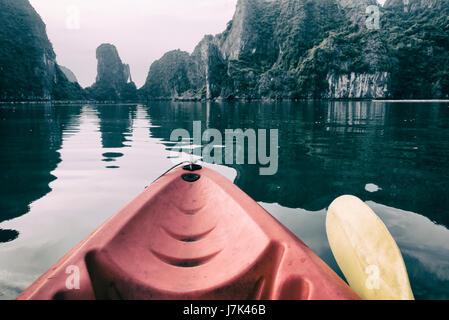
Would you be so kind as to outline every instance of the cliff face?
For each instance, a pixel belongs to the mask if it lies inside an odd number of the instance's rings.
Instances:
[[[160,60],[156,61],[151,65],[149,74],[145,84],[141,91],[146,95],[152,98],[159,99],[170,97],[174,97],[181,93],[185,92],[191,88],[192,84],[187,74],[189,69],[190,57],[188,53],[179,50],[175,50],[165,54]]]
[[[99,101],[131,101],[137,99],[137,89],[131,77],[129,65],[122,63],[116,47],[110,44],[101,44],[96,51],[96,57],[98,62],[97,67],[97,75],[96,82],[91,87],[86,89],[89,98]]]
[[[368,98],[383,98],[388,96],[389,85],[390,81],[390,74],[387,72],[378,72],[370,74],[364,73],[359,73],[351,72],[353,73],[339,75],[329,74],[326,79],[328,83],[328,90],[325,98],[347,99]]]
[[[205,37],[192,54],[177,51],[178,60],[165,56],[151,66],[147,81],[142,90],[143,96],[151,99],[160,98],[183,99],[223,99],[235,97],[247,99],[260,98],[280,99],[311,98],[381,98],[394,97],[401,98],[446,97],[449,93],[447,67],[439,71],[434,67],[427,73],[430,63],[426,62],[424,51],[432,52],[434,66],[446,61],[449,47],[446,16],[449,6],[444,6],[442,0],[410,0],[410,11],[405,14],[402,0],[389,0],[381,11],[380,29],[368,29],[366,25],[366,8],[378,2],[371,0],[239,0],[232,20],[222,34]],[[411,84],[410,67],[415,75],[416,84]],[[413,67],[411,56],[421,61]],[[165,69],[179,72],[165,73]]]
[[[80,99],[83,95],[83,91],[79,85],[69,81],[56,63],[56,56],[46,34],[46,27],[40,17],[32,7],[28,0],[0,0],[0,19],[1,23],[0,32],[0,100],[39,100],[62,99]]]
[[[426,9],[433,9],[440,10],[443,6],[443,1],[441,0],[410,0],[406,1],[402,0],[387,0],[384,5],[385,8],[394,8],[404,10],[404,12],[411,11],[421,10]]]
[[[195,87],[197,93],[196,97],[211,99],[230,94],[231,91],[227,92],[229,85],[229,78],[227,74],[227,64],[223,57],[216,39],[210,35],[203,38],[203,39],[198,45],[191,56],[192,71],[190,76]]]
[[[63,66],[59,65],[60,70],[63,72],[69,82],[74,83],[78,83],[78,81],[74,73],[69,69]]]
[[[395,0],[388,0],[384,6],[384,36],[389,45],[390,51],[395,60],[391,70],[391,92],[394,97],[405,98],[447,98],[449,94],[449,26],[449,5],[446,0],[410,0],[407,6]]]

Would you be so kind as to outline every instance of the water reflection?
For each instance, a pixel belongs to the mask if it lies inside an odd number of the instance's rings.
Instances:
[[[123,153],[113,152],[109,152],[107,153],[103,153],[103,157],[102,161],[107,162],[113,162],[117,160],[119,158],[123,157],[124,155]],[[116,168],[120,168],[117,166],[107,166],[107,168],[113,169]]]
[[[19,234],[19,232],[15,230],[4,230],[0,229],[0,243],[4,243],[12,241],[18,238]]]
[[[100,130],[102,138],[102,142],[103,148],[120,148],[129,146],[129,138],[132,134],[132,125],[136,110],[136,105],[103,105],[97,107],[98,112],[98,116],[100,120]]]
[[[36,122],[40,121],[44,129],[48,122],[54,122],[53,113],[67,115],[61,125],[63,129],[41,135],[38,130],[26,137],[32,143],[42,141],[41,136],[56,140],[51,135],[62,136],[55,149],[43,144],[35,152],[42,158],[47,158],[57,150],[57,165],[35,166],[34,171],[26,169],[30,161],[23,157],[15,168],[27,174],[27,186],[34,187],[44,185],[46,191],[32,198],[20,198],[25,186],[17,190],[17,198],[22,202],[26,202],[27,208],[21,216],[1,223],[0,227],[5,230],[16,230],[20,233],[14,240],[6,243],[0,243],[0,299],[13,299],[62,256],[103,222],[127,203],[167,167],[169,161],[164,159],[164,148],[149,139],[147,115],[142,108],[130,117],[123,118],[106,116],[109,123],[116,122],[115,130],[109,126],[106,146],[114,148],[103,148],[103,144],[98,107],[90,105],[84,106],[50,106],[48,117],[36,117]],[[106,156],[113,156],[120,165],[120,170],[110,170],[102,160]],[[12,128],[21,128],[23,120],[12,112],[7,119]],[[127,128],[125,132],[133,133],[128,139],[133,148],[115,148],[123,142],[123,127]],[[15,173],[8,171],[10,162],[19,160],[4,157],[2,164],[3,177]],[[153,155],[159,155],[158,163],[151,167],[143,165],[142,160],[148,160]],[[24,109],[24,113],[33,106],[2,105],[7,110]],[[10,201],[4,196],[6,188],[2,188],[2,205]],[[1,137],[11,141],[15,138],[12,132]],[[72,117],[73,110],[78,110],[79,117]],[[136,106],[123,106],[127,108],[137,110]],[[119,130],[119,135],[110,131]],[[120,122],[129,123],[121,127]],[[53,179],[42,179],[50,175]],[[1,214],[12,214],[9,210]],[[41,111],[43,105],[36,105]],[[124,154],[119,159],[117,153]],[[12,237],[8,233],[8,241]],[[20,143],[24,144],[21,136]],[[5,186],[1,180],[0,185]]]
[[[286,207],[316,211],[325,208],[338,196],[344,194],[353,194],[365,200],[371,200],[394,207],[423,214],[439,224],[449,226],[449,216],[446,211],[449,206],[449,166],[447,162],[449,155],[449,112],[446,104],[394,104],[363,102],[311,102],[303,103],[236,103],[229,105],[218,103],[204,104],[168,103],[152,104],[148,112],[156,128],[151,128],[151,134],[164,140],[169,150],[173,145],[168,142],[172,129],[183,128],[192,131],[192,121],[201,120],[204,126],[219,129],[223,134],[225,129],[248,128],[279,128],[279,170],[275,176],[259,176],[258,167],[253,165],[231,165],[238,173],[235,183],[257,201],[279,204]],[[367,185],[377,185],[377,193],[365,189]]]
[[[131,142],[133,121],[135,120],[137,108],[137,105],[103,105],[97,107],[98,112],[98,116],[100,120],[100,129],[102,140],[102,145],[104,149],[119,149],[125,147],[129,147]],[[120,152],[116,152],[112,151],[104,153],[102,161],[107,163],[116,162],[117,159],[123,157],[124,154]],[[116,169],[121,168],[117,165],[107,165],[106,169]]]
[[[81,107],[59,108],[47,105],[22,105],[15,107],[0,105],[0,182],[0,223],[9,220],[16,218],[28,212],[30,203],[50,192],[49,183],[55,179],[51,173],[60,161],[59,151],[63,138],[63,133],[68,134],[74,133],[72,130],[79,118]],[[0,243],[15,240],[18,236],[18,232],[14,230],[0,230]]]
[[[203,128],[230,129],[279,129],[279,172],[274,176],[260,176],[258,165],[219,166],[213,167],[232,180],[289,228],[338,272],[327,241],[324,227],[325,209],[333,199],[342,194],[354,194],[365,200],[381,216],[397,241],[404,255],[416,298],[449,298],[449,218],[447,213],[449,184],[449,109],[447,104],[436,103],[418,104],[397,104],[362,102],[255,103],[183,103],[161,102],[147,106],[125,105],[98,106],[0,105],[0,252],[0,299],[13,298],[106,219],[118,210],[172,165],[168,152],[174,145],[168,140],[173,129],[184,128],[191,132],[193,120],[201,120]]]

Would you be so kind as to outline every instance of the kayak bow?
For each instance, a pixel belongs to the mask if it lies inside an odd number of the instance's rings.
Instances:
[[[20,299],[190,299],[290,299],[359,299],[352,289],[301,241],[235,185],[211,169],[187,166],[173,170],[158,180],[72,250],[17,298]]]

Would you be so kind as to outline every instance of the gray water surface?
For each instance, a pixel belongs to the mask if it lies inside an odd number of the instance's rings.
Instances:
[[[415,295],[417,299],[449,299],[449,103],[336,102],[232,103],[188,103],[160,102],[147,105],[49,105],[41,104],[17,105],[0,104],[0,299],[13,299],[82,239],[133,198],[162,173],[172,166],[170,134],[175,128],[184,128],[192,132],[192,121],[201,121],[203,128],[228,129],[279,129],[279,170],[275,176],[259,176],[259,165],[212,165],[214,169],[225,175],[289,228],[341,275],[329,249],[325,233],[325,210],[337,196],[352,193],[367,202],[385,223],[397,241],[404,256]]]

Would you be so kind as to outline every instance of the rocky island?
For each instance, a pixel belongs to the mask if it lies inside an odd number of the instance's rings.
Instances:
[[[192,54],[179,51],[169,52],[151,66],[146,83],[140,93],[149,99],[165,98],[182,100],[219,99],[241,98],[246,99],[311,99],[434,98],[447,98],[449,93],[449,19],[449,5],[442,0],[410,0],[405,7],[403,0],[388,0],[383,7],[379,7],[379,28],[367,28],[367,7],[379,5],[373,0],[239,0],[234,16],[223,33],[215,36],[206,36],[198,45]]]
[[[0,101],[59,100],[74,100],[85,99],[85,93],[78,83],[69,81],[56,61],[56,56],[46,33],[46,27],[39,15],[30,4],[28,0],[1,0],[0,5]]]
[[[97,49],[98,73],[96,81],[90,88],[81,89],[73,72],[57,64],[55,54],[46,34],[45,25],[27,0],[1,0],[0,5],[0,18],[3,24],[0,30],[0,100],[73,100],[86,99],[98,101],[144,101],[166,99],[174,100],[287,99],[430,99],[449,98],[449,4],[443,0],[387,0],[382,8],[375,0],[239,0],[233,18],[221,34],[205,36],[192,53],[176,50],[168,52],[151,65],[146,81],[142,88],[137,89],[131,78],[129,65],[122,63],[117,50],[112,44],[103,44]],[[377,14],[378,26],[368,26],[373,14]]]
[[[98,63],[97,68],[97,75],[96,82],[90,87],[86,89],[87,94],[90,99],[97,101],[135,101],[138,99],[137,94],[137,89],[131,77],[130,68],[128,64],[123,64],[121,59],[115,46],[111,44],[102,44],[97,48],[96,55]]]

